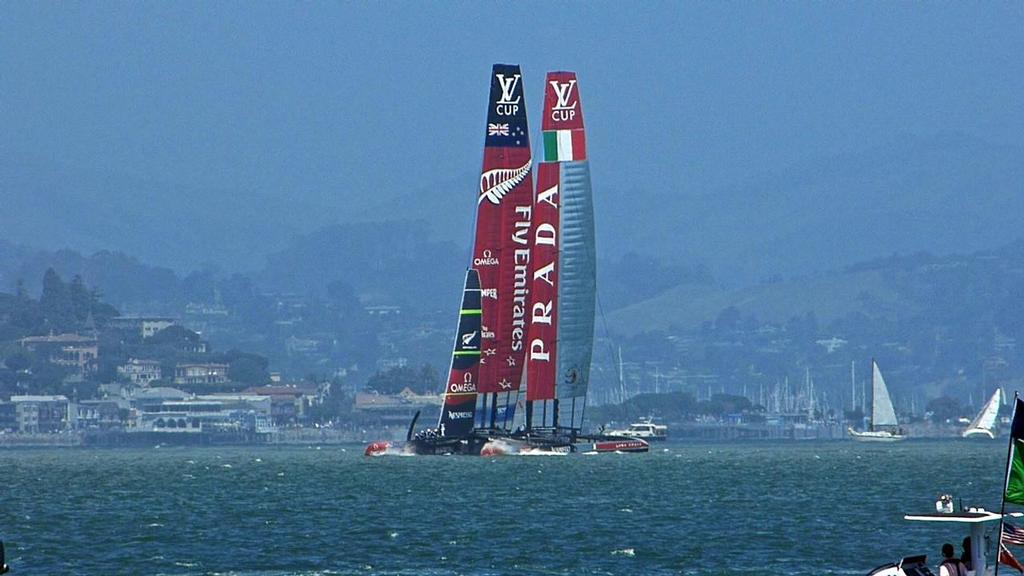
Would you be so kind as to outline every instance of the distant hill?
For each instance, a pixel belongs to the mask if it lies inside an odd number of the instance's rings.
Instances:
[[[282,250],[269,255],[262,270],[256,274],[256,281],[263,290],[322,295],[331,282],[341,282],[351,287],[368,304],[399,304],[412,307],[429,308],[440,306],[455,313],[465,268],[468,263],[468,250],[449,242],[436,240],[426,222],[405,220],[328,226],[295,238]]]
[[[997,146],[957,133],[924,138],[908,137],[900,141],[875,146],[860,153],[824,159],[809,150],[805,161],[764,177],[747,179],[745,184],[714,190],[691,190],[685,182],[669,182],[660,190],[621,190],[599,202],[598,224],[605,238],[619,238],[619,245],[668,257],[705,260],[717,277],[734,285],[754,282],[780,275],[786,276],[825,270],[872,258],[923,251],[942,254],[971,251],[994,247],[1018,239],[1024,215],[1024,148]],[[596,181],[598,191],[610,185]]]
[[[760,322],[780,324],[811,312],[823,324],[853,316],[891,322],[922,317],[965,330],[979,320],[996,321],[1007,333],[1024,336],[1024,328],[1017,329],[1014,318],[1024,319],[1024,303],[1016,304],[1019,297],[1024,296],[1024,241],[1018,241],[998,248],[965,255],[936,256],[926,253],[889,257],[859,263],[840,270],[729,290],[709,283],[685,283],[608,314],[610,331],[627,336],[655,330],[690,330],[715,321],[723,310],[734,307],[741,317],[754,317]]]
[[[859,312],[871,315],[893,313],[915,306],[912,302],[906,302],[876,269],[803,278],[730,290],[707,284],[685,284],[668,290],[654,297],[618,310],[608,316],[611,330],[625,334],[632,334],[655,329],[681,328],[686,329],[697,327],[703,322],[714,321],[718,313],[727,307],[735,307],[743,316],[754,316],[761,322],[781,323],[812,310],[822,321],[842,317],[853,312]]]
[[[1015,240],[1024,217],[1024,148],[992,144],[960,134],[943,134],[878,144],[855,154],[826,158],[810,149],[802,162],[763,175],[735,174],[736,184],[703,188],[673,177],[673,166],[660,167],[664,174],[643,173],[607,158],[593,165],[599,258],[614,261],[632,252],[670,264],[705,264],[716,277],[734,287],[775,277],[816,272],[895,253],[956,253],[990,248]],[[4,190],[0,232],[5,239],[53,251],[68,246],[87,252],[102,250],[120,251],[182,272],[211,264],[227,272],[257,270],[268,256],[288,249],[289,243],[325,226],[397,220],[421,220],[434,239],[467,249],[471,240],[478,157],[466,158],[456,171],[444,166],[431,173],[389,178],[354,189],[326,180],[314,189],[279,189],[269,182],[257,189],[211,190],[175,182],[157,182],[134,174],[129,166],[116,174],[63,165],[51,159],[26,159],[0,157],[0,190]],[[461,265],[460,256],[442,265]]]

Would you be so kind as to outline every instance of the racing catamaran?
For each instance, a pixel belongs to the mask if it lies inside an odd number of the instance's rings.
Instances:
[[[596,261],[593,202],[583,114],[577,78],[575,72],[550,72],[546,77],[543,119],[544,160],[538,167],[537,191],[532,208],[531,264],[533,268],[530,289],[531,299],[527,345],[525,399],[520,391],[513,434],[494,437],[481,449],[484,455],[516,453],[566,453],[578,450],[609,451],[647,451],[648,445],[643,440],[586,436],[582,432],[593,346],[596,293]]]
[[[492,68],[482,171],[478,188],[474,243],[452,363],[445,389],[444,408],[437,426],[414,435],[415,419],[410,426],[404,451],[422,454],[451,453],[476,453],[489,435],[506,433],[512,423],[516,396],[523,379],[529,298],[530,232],[533,197],[532,160],[522,74],[519,65],[495,64]],[[460,340],[471,332],[464,330],[467,299],[477,302],[475,350],[460,349]],[[389,443],[373,443],[366,454],[384,453],[391,448]],[[461,367],[473,355],[473,370]]]
[[[535,196],[522,75],[518,65],[498,65],[492,71],[483,168],[480,181],[472,266],[468,271],[459,323],[442,412],[437,427],[415,432],[415,417],[400,453],[449,454],[568,453],[574,451],[648,451],[649,445],[641,439],[585,435],[582,430],[593,345],[596,292],[596,265],[593,206],[582,109],[575,72],[552,72],[547,75],[544,104],[544,155]],[[396,449],[388,442],[376,442],[367,447],[366,455],[386,454]]]

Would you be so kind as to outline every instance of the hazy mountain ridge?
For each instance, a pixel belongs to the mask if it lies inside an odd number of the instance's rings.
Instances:
[[[732,289],[709,283],[685,283],[608,314],[609,327],[613,332],[628,335],[657,330],[691,330],[714,321],[726,308],[735,308],[739,315],[777,324],[812,312],[823,325],[853,317],[893,324],[922,320],[962,330],[983,321],[994,323],[1008,335],[1024,337],[1024,330],[1018,328],[1014,319],[1024,320],[1024,305],[1016,302],[1024,294],[1024,239],[994,249],[970,253],[938,256],[928,253],[898,255],[861,262],[839,270]]]
[[[957,133],[926,137],[910,137],[853,154],[823,159],[810,150],[806,160],[770,175],[736,178],[748,184],[699,190],[685,180],[661,179],[655,174],[633,174],[628,167],[605,163],[593,165],[599,258],[616,259],[632,251],[670,263],[703,263],[721,280],[735,286],[774,277],[808,273],[894,253],[972,251],[1013,241],[1024,215],[1024,148],[995,145]],[[468,251],[476,193],[474,170],[480,158],[468,159],[460,177],[437,172],[416,175],[412,188],[388,186],[365,193],[326,180],[313,190],[200,190],[153,182],[124,173],[106,174],[59,165],[54,161],[26,161],[0,158],[0,188],[8,191],[0,221],[4,238],[50,250],[71,246],[84,251],[116,250],[184,272],[211,263],[230,272],[258,269],[266,256],[288,249],[296,237],[327,225],[394,220],[422,220],[433,238]]]
[[[780,275],[804,274],[890,254],[926,251],[941,254],[986,249],[1013,241],[1019,234],[1019,224],[1024,218],[1024,148],[992,145],[963,135],[944,134],[928,138],[911,137],[854,154],[825,159],[813,158],[749,184],[691,196],[677,215],[665,210],[651,212],[654,222],[636,228],[640,240],[658,247],[659,241],[651,235],[668,226],[667,216],[680,223],[678,245],[706,259],[718,277],[740,284]]]

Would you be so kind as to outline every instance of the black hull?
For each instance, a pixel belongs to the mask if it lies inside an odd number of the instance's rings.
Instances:
[[[414,439],[406,442],[406,452],[417,455],[479,455],[481,450],[487,439],[473,435],[467,438],[443,438]]]

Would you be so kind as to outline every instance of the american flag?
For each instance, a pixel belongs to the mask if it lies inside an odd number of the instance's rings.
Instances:
[[[1004,521],[1003,530],[1003,535],[1002,540],[1004,543],[1024,546],[1024,528],[1005,522]]]
[[[1005,545],[1000,545],[1000,551],[998,555],[998,562],[1016,569],[1024,575],[1024,566],[1016,559]]]
[[[494,123],[488,123],[488,136],[509,136],[509,124],[507,123],[500,124]]]

